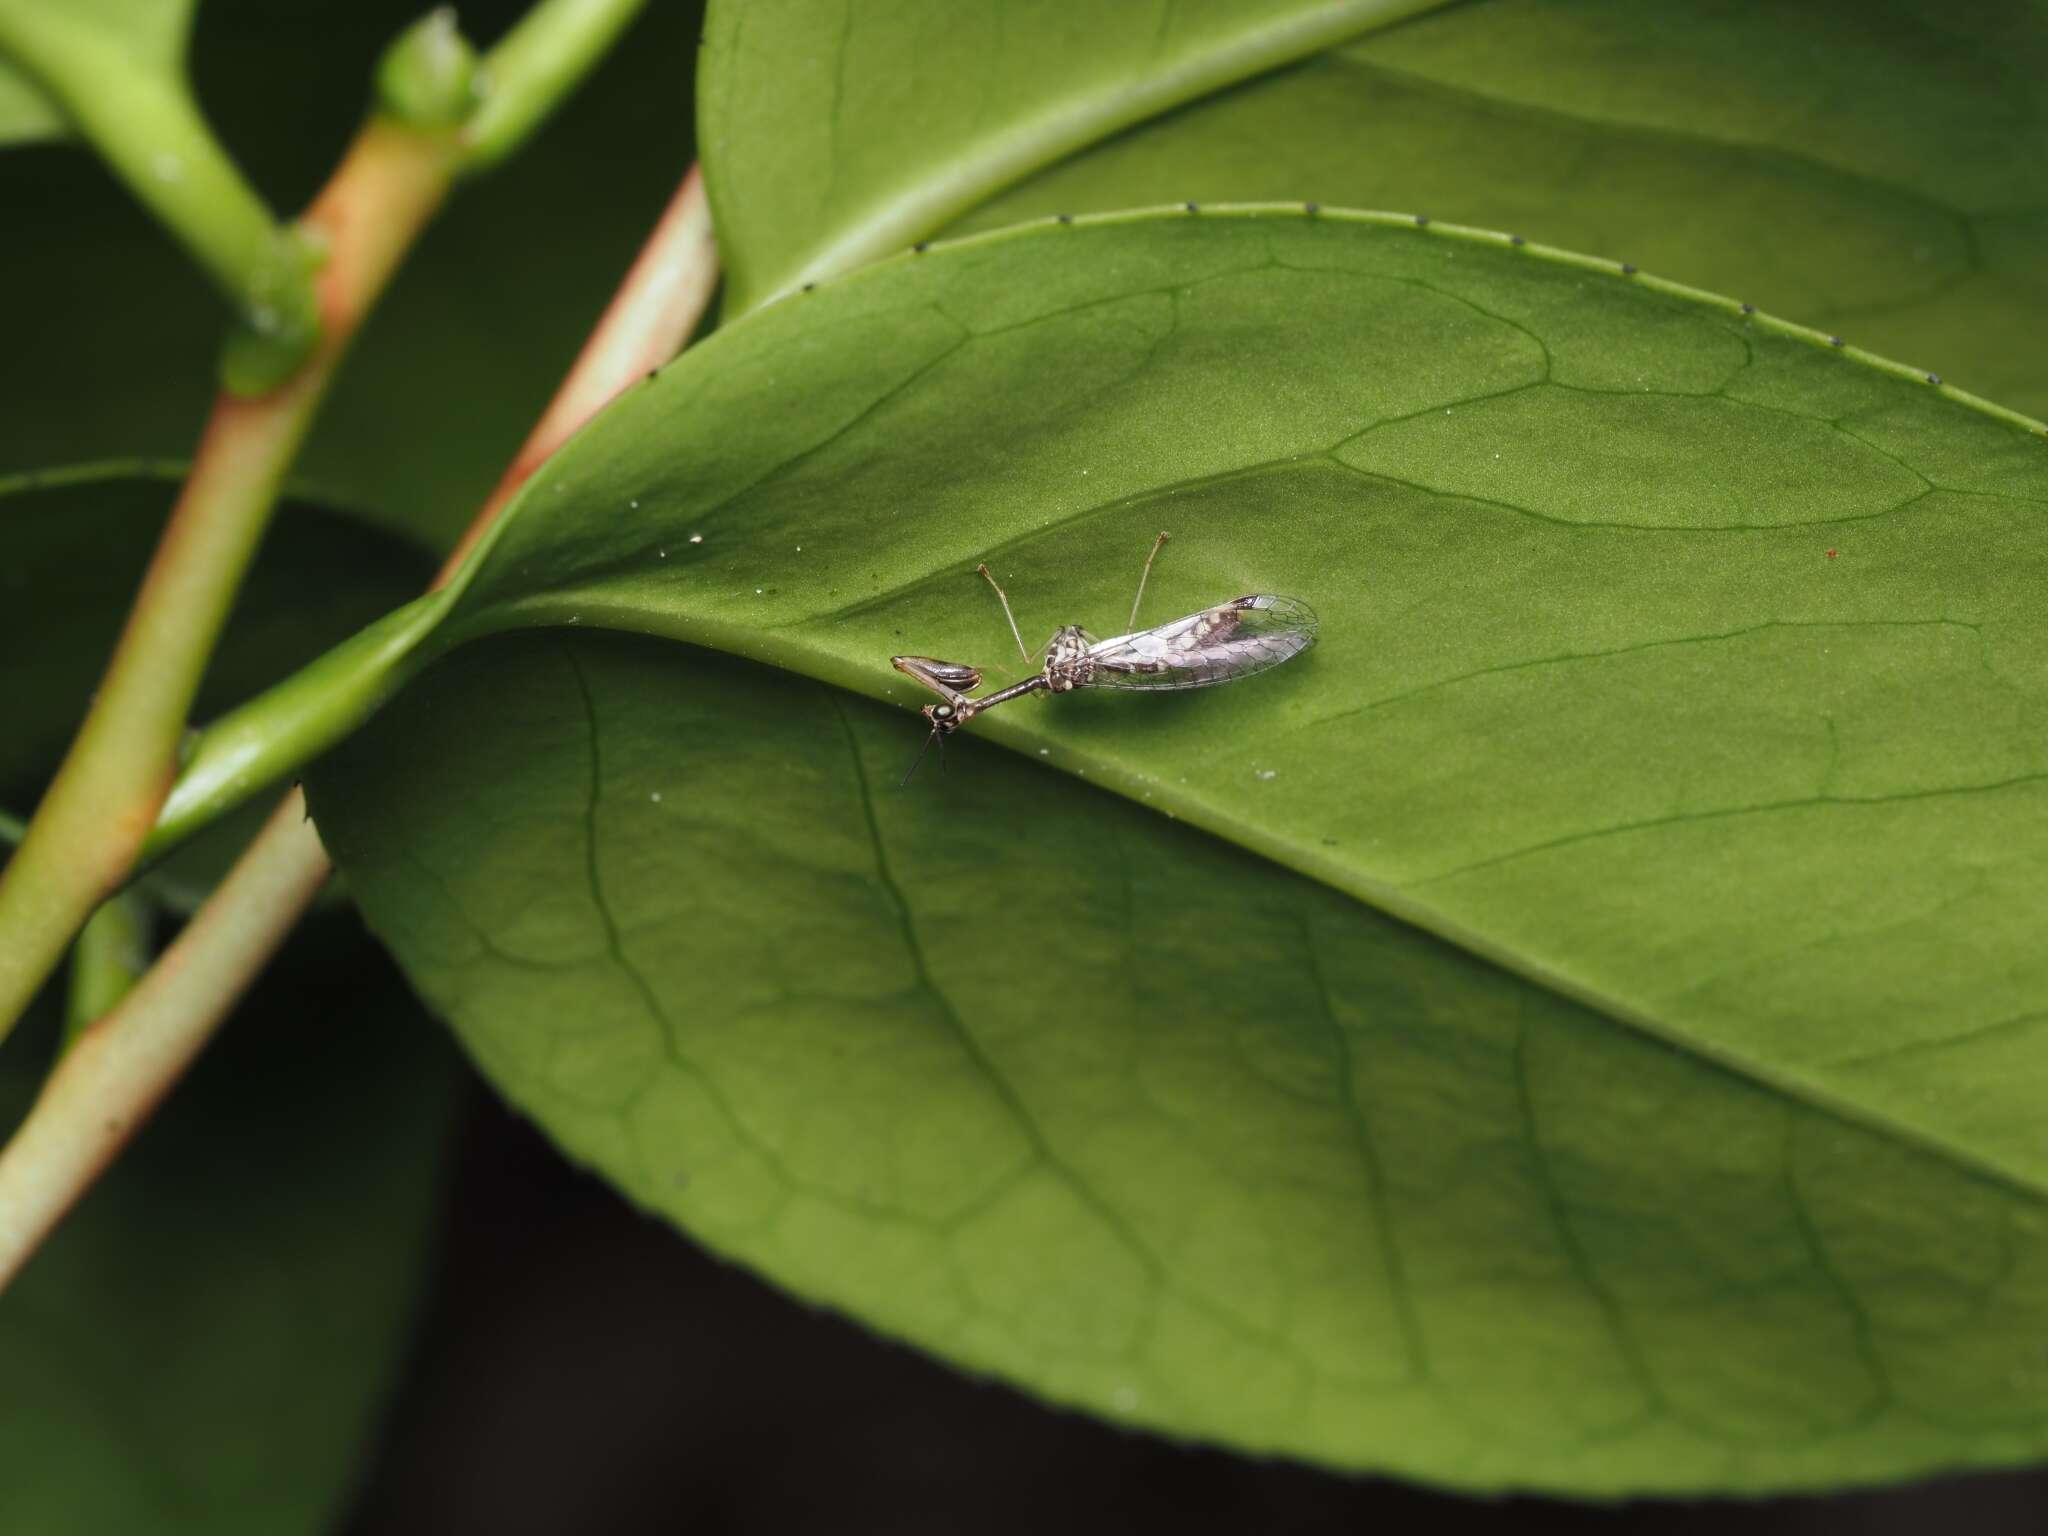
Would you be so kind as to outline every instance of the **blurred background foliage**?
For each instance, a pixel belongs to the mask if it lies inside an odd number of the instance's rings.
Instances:
[[[544,403],[690,160],[696,5],[658,3],[514,161],[466,182],[416,248],[362,333],[298,465],[298,488],[438,551],[465,527]],[[189,456],[210,399],[225,314],[192,262],[85,150],[52,142],[0,153],[0,207],[34,211],[22,237],[0,243],[0,293],[37,297],[8,303],[9,397],[0,418],[0,474],[113,458]],[[419,11],[403,0],[275,5],[259,0],[209,0],[199,11],[190,58],[197,94],[215,129],[274,211],[292,217],[319,187],[360,121],[377,54]],[[463,29],[482,45],[498,37],[525,7],[493,0],[461,7]]]

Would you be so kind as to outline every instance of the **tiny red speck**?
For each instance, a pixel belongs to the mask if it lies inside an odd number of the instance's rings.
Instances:
[[[1836,558],[1838,553],[1836,549],[1831,548],[1826,551],[1826,558],[1831,560]]]

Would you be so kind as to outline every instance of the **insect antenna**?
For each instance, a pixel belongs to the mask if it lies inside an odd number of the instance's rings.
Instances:
[[[1033,656],[1025,647],[1005,594],[985,563],[977,566],[977,573],[982,575],[996,592],[1025,664],[1028,668],[1032,664]]]
[[[907,787],[921,764],[923,757],[935,741],[940,742],[940,757],[943,772],[943,743],[940,730],[935,726],[914,758],[899,787]]]
[[[1146,559],[1132,606],[1129,620],[1127,626],[1127,631],[1135,631],[1137,627],[1137,616],[1151,568],[1161,547],[1168,541],[1169,533],[1161,531]]]

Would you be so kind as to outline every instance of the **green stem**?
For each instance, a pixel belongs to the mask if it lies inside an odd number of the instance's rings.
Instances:
[[[124,883],[172,785],[178,748],[194,693],[283,481],[353,332],[450,186],[456,162],[452,139],[371,119],[305,220],[325,237],[331,253],[320,278],[325,334],[305,366],[278,389],[253,399],[222,393],[87,718],[0,880],[0,1036],[10,1028],[91,912]]]
[[[693,168],[681,184],[559,391],[446,561],[431,593],[394,612],[199,733],[142,852],[151,860],[347,736],[416,672],[458,639],[438,631],[487,543],[504,524],[501,514],[539,466],[626,384],[679,352],[701,317],[716,283],[718,261],[701,173]]]
[[[183,243],[243,319],[262,330],[266,318],[251,312],[262,306],[289,307],[289,298],[276,292],[280,276],[298,271],[290,256],[291,241],[226,154],[191,101],[173,58],[159,71],[121,46],[118,37],[65,6],[36,0],[7,0],[0,4],[0,52],[27,74],[138,198]]]
[[[463,114],[471,84],[459,37],[431,19],[399,39],[379,86],[400,96],[370,120],[287,246],[287,259],[297,261],[308,242],[326,258],[318,276],[319,340],[306,357],[253,356],[247,365],[262,392],[220,395],[188,478],[87,718],[14,854],[0,870],[0,1040],[5,1036],[93,910],[128,879],[146,846],[159,851],[172,839],[152,835],[174,784],[177,748],[196,688],[283,480],[354,332],[467,158],[488,159],[519,144],[636,14],[643,0],[543,0],[487,60],[498,76],[497,106]],[[111,49],[103,37],[30,0],[0,0],[0,45],[31,61],[38,78],[92,135],[103,129],[130,157],[155,147],[135,135],[135,124],[182,109],[204,134],[185,97]],[[420,637],[412,623],[435,609],[430,599],[417,614],[404,609],[329,676],[316,667],[307,689],[283,694],[294,724],[282,729],[279,754],[309,753],[352,709],[372,707]],[[232,729],[205,758],[208,771],[249,747]],[[111,86],[137,75],[145,107],[139,115]],[[319,706],[320,691],[338,677],[349,682],[334,709]],[[194,815],[189,797],[178,806],[182,826]],[[458,138],[458,120],[482,130]],[[227,165],[207,139],[212,164]]]
[[[188,749],[183,768],[140,852],[144,865],[297,769],[351,733],[429,659],[422,647],[456,594],[444,588],[395,610],[291,676],[206,727]]]
[[[152,945],[156,914],[153,902],[137,888],[130,888],[104,903],[81,930],[73,947],[63,1038],[67,1049],[89,1025],[114,1009],[144,975],[153,961]]]
[[[466,167],[487,168],[509,155],[582,79],[644,7],[647,0],[540,0],[485,57],[482,64],[482,98],[462,131]]]
[[[115,1010],[85,1030],[51,1075],[28,1116],[0,1152],[0,1290],[179,1076],[317,892],[330,867],[295,789],[162,958]],[[421,642],[456,596],[501,522],[500,514],[546,456],[617,392],[674,354],[695,328],[715,282],[716,262],[700,175],[690,172],[573,367],[462,543],[441,574],[436,593],[390,616],[332,656],[329,680],[306,687],[303,705],[328,695],[332,708],[307,710],[323,730],[346,714],[346,701],[372,702],[425,653]],[[295,733],[279,724],[280,735],[308,742],[317,731]],[[294,698],[290,681],[276,693]]]
[[[243,859],[150,971],[115,1008],[79,1033],[54,1069],[26,1118],[0,1153],[0,1289],[15,1275],[55,1223],[120,1149],[195,1055],[317,892],[329,869],[297,794],[288,796]]]

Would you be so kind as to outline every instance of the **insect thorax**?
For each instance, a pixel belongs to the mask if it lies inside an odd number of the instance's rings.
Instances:
[[[1076,625],[1064,626],[1054,635],[1047,648],[1044,669],[1048,690],[1055,693],[1068,691],[1088,684],[1091,680],[1092,668],[1088,661],[1089,641],[1083,629]]]

